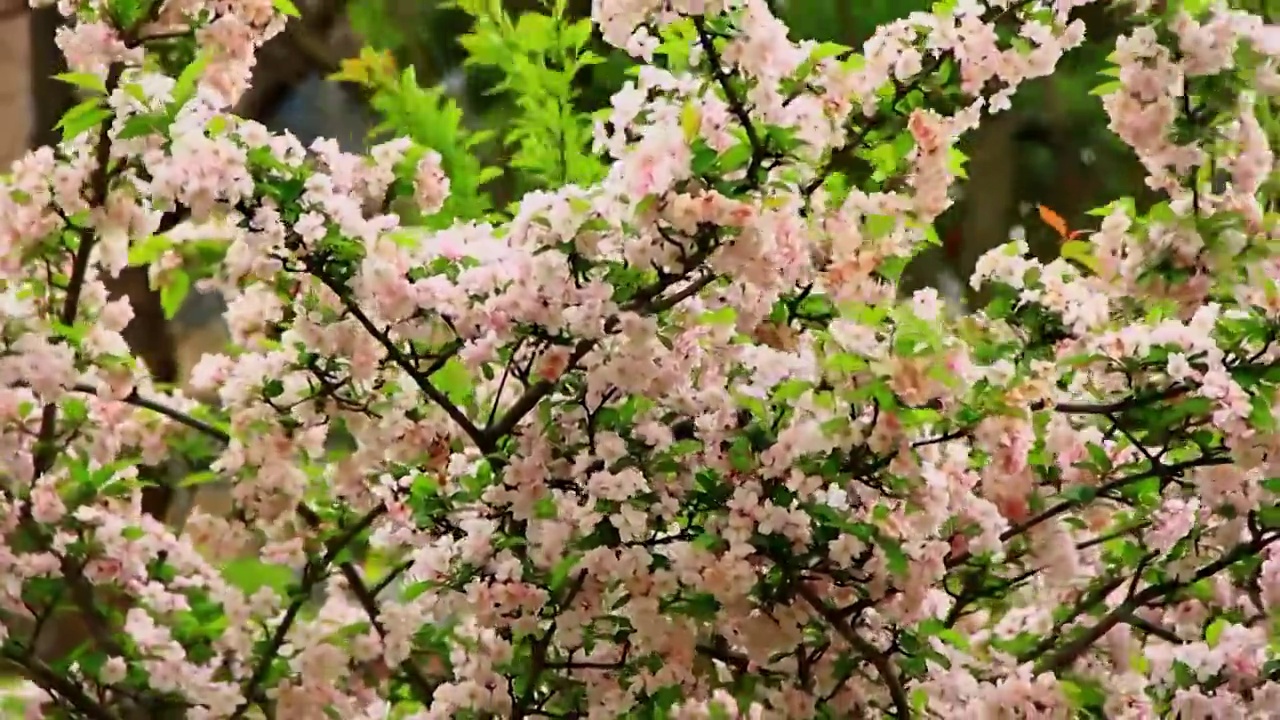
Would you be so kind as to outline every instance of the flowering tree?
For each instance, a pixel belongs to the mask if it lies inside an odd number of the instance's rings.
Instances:
[[[1072,11],[1088,0],[951,0],[883,27],[860,49],[793,41],[762,0],[596,0],[593,19],[606,40],[644,62],[595,129],[596,147],[611,160],[599,182],[572,185],[569,137],[548,159],[547,189],[531,191],[508,220],[461,216],[447,228],[429,225],[451,188],[439,153],[408,140],[387,141],[360,158],[323,141],[308,148],[227,113],[245,87],[255,48],[284,26],[288,0],[64,0],[63,48],[86,100],[63,119],[64,143],[29,153],[0,185],[0,348],[0,656],[45,693],[32,715],[81,718],[342,718],[1273,717],[1280,704],[1280,505],[1279,449],[1280,267],[1276,230],[1273,96],[1280,91],[1280,29],[1223,2],[1138,2],[1100,99],[1168,201],[1146,209],[1122,198],[1100,211],[1098,229],[1064,233],[1063,258],[1041,265],[1014,242],[985,256],[973,280],[993,298],[982,312],[956,316],[928,290],[898,302],[894,282],[911,255],[927,242],[963,164],[953,142],[1086,38]],[[126,299],[109,300],[101,280],[131,263],[149,263],[168,297],[181,297],[183,244],[223,239],[216,275],[238,353],[203,359],[194,385],[219,397],[217,409],[151,385],[119,335],[132,316]],[[229,481],[235,507],[223,517],[195,511],[180,532],[141,510],[150,467],[173,455],[214,462],[184,484]],[[246,588],[227,571],[248,554],[294,571],[287,581]],[[179,240],[179,224],[203,229],[206,240]],[[866,172],[833,173],[835,157]]]

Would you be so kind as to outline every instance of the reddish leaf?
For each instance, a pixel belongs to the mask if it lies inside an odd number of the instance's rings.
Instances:
[[[1069,237],[1070,233],[1065,219],[1052,210],[1043,205],[1038,205],[1040,219],[1052,228],[1064,239]]]

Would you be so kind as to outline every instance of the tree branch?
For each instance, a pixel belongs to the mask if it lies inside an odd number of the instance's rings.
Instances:
[[[71,273],[58,320],[64,326],[72,326],[77,319],[80,298],[87,276],[96,240],[92,228],[79,233],[79,243],[73,260]],[[55,444],[58,409],[56,403],[47,403],[42,410],[42,418],[35,449],[33,478],[39,478],[50,469],[57,457],[58,449]],[[90,191],[88,200],[90,204],[102,205],[105,201],[110,181],[109,159],[111,146],[111,137],[105,122],[99,128],[100,134],[94,150],[94,154],[97,164],[89,181]],[[105,83],[107,97],[119,85],[124,67],[122,63],[115,63],[110,67]]]
[[[695,16],[694,23],[699,39],[699,43],[705,53],[713,75],[724,94],[731,112],[743,127],[752,153],[746,174],[747,180],[753,183],[768,151],[761,140],[745,104],[734,89],[727,74],[723,71],[723,63],[703,18]]]
[[[230,437],[227,432],[213,425],[168,406],[158,401],[139,394],[136,388],[125,397],[118,401],[137,407],[153,411],[178,423],[201,433],[224,444],[230,442]],[[98,390],[92,386],[84,383],[78,383],[71,388],[77,392],[93,395],[97,395]]]
[[[243,691],[245,699],[230,716],[230,720],[239,720],[256,702],[255,697],[264,682],[272,664],[284,643],[288,633],[295,623],[302,608],[315,586],[327,576],[326,571],[342,551],[386,512],[385,506],[380,504],[366,514],[337,539],[329,543],[325,555],[317,562],[311,562],[305,567],[301,584],[295,598],[286,611]]]
[[[1234,461],[1228,457],[1211,455],[1183,462],[1170,464],[1132,475],[1122,477],[1098,487],[1095,496],[1100,496],[1106,493],[1152,477],[1166,477],[1194,468],[1230,464]],[[1002,533],[1000,538],[1002,542],[1007,542],[1056,517],[1076,507],[1083,505],[1085,501],[1070,499],[1064,500]],[[946,559],[947,568],[951,568],[963,563],[971,557],[970,553],[966,552]]]
[[[332,278],[308,264],[308,271],[339,297],[345,308],[369,334],[381,344],[393,362],[412,378],[415,383],[424,394],[445,411],[482,452],[491,452],[492,448],[486,435],[455,405],[431,382],[429,377],[404,355],[389,335],[378,328],[367,315],[349,296],[345,289]]]
[[[1052,408],[1057,412],[1065,414],[1090,415],[1109,415],[1145,406],[1158,401],[1176,398],[1190,391],[1188,386],[1181,384],[1175,384],[1159,391],[1143,395],[1133,395],[1114,402],[1097,404],[1083,403],[1055,403]],[[1033,405],[1033,410],[1043,409],[1047,405],[1043,402]]]
[[[689,257],[683,264],[682,272],[669,279],[662,280],[638,292],[626,305],[625,310],[644,313],[659,313],[670,309],[701,291],[719,276],[709,271],[680,291],[660,300],[663,292],[684,278],[710,256],[715,246],[711,245]],[[530,386],[503,415],[501,419],[491,424],[483,431],[491,447],[512,431],[524,416],[529,412],[558,385],[557,381],[542,380]],[[574,368],[595,346],[597,341],[584,339],[577,343],[568,360],[565,373]],[[618,316],[613,316],[606,322],[605,333],[613,332],[619,323]]]
[[[1185,640],[1179,636],[1171,629],[1158,625],[1136,615],[1131,614],[1121,620],[1127,624],[1147,634],[1164,640],[1173,644],[1184,644]]]
[[[0,657],[7,659],[19,667],[23,675],[40,687],[60,695],[84,718],[91,720],[117,720],[117,716],[92,699],[75,683],[66,678],[63,674],[55,671],[42,662],[34,658],[23,658],[10,651],[5,651]]]
[[[889,656],[882,652],[871,643],[857,633],[838,612],[829,607],[806,583],[800,581],[797,585],[797,593],[836,630],[839,635],[844,639],[874,667],[887,688],[900,720],[907,720],[910,716],[910,703],[906,692]]]
[[[386,627],[380,620],[381,613],[375,595],[370,591],[353,564],[349,562],[339,564],[339,569],[353,594],[369,618],[371,624],[380,637],[385,639],[387,635]],[[404,672],[407,679],[418,694],[419,701],[428,706],[434,691],[431,685],[411,661],[406,659]],[[321,527],[321,519],[311,508],[304,504],[300,504],[297,509],[299,516],[313,529]]]
[[[1103,617],[1098,623],[1053,654],[1042,658],[1036,664],[1036,672],[1056,674],[1072,664],[1117,624],[1130,618],[1137,609],[1170,595],[1205,578],[1212,576],[1246,557],[1260,552],[1273,542],[1280,539],[1280,535],[1273,535],[1265,539],[1261,538],[1239,545],[1219,559],[1204,566],[1192,576],[1181,580],[1170,580],[1147,588],[1137,593]]]

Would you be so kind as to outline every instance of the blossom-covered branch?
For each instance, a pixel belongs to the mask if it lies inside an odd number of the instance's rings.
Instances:
[[[1124,198],[1099,211],[1098,228],[1068,231],[1061,258],[1044,263],[1015,241],[984,256],[972,280],[991,300],[970,313],[946,307],[932,289],[898,298],[901,270],[931,239],[964,164],[958,140],[1086,39],[1078,0],[954,1],[885,25],[857,49],[792,39],[764,0],[601,0],[589,25],[538,13],[520,26],[558,49],[566,88],[594,31],[641,63],[595,127],[595,151],[610,164],[601,181],[532,191],[507,215],[473,198],[452,207],[445,150],[400,137],[357,156],[324,139],[308,147],[229,111],[247,90],[255,50],[284,27],[287,1],[109,0],[60,4],[69,21],[61,41],[85,103],[64,117],[65,142],[29,153],[0,184],[0,654],[45,692],[45,708],[95,718],[402,717],[1136,717],[1264,713],[1280,701],[1271,617],[1280,606],[1280,487],[1273,478],[1280,445],[1280,331],[1272,113],[1262,105],[1280,91],[1280,51],[1273,26],[1229,4],[1155,12],[1136,2],[1134,29],[1116,45],[1114,81],[1095,94],[1166,200],[1146,209]],[[189,383],[213,408],[153,385],[119,335],[133,315],[126,299],[109,300],[102,279],[143,261],[170,295],[195,247],[220,249],[205,281],[225,294],[234,349],[203,357]],[[199,503],[178,531],[142,511],[139,469],[175,456],[194,471],[181,485],[227,487],[223,507]],[[568,160],[557,156],[538,177],[568,177]],[[535,165],[538,147],[525,136],[521,161]]]

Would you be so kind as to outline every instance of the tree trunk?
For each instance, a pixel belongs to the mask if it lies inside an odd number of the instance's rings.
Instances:
[[[27,148],[31,127],[31,94],[28,68],[30,64],[29,15],[22,0],[0,0],[0,107],[5,111],[0,116],[0,174],[7,173],[11,163],[19,158]]]
[[[29,34],[30,50],[30,61],[28,73],[33,110],[30,143],[32,147],[55,145],[60,139],[60,134],[55,128],[62,116],[74,103],[74,92],[71,85],[57,80],[54,76],[67,71],[65,59],[56,44],[56,32],[63,22],[55,6],[30,10]]]

